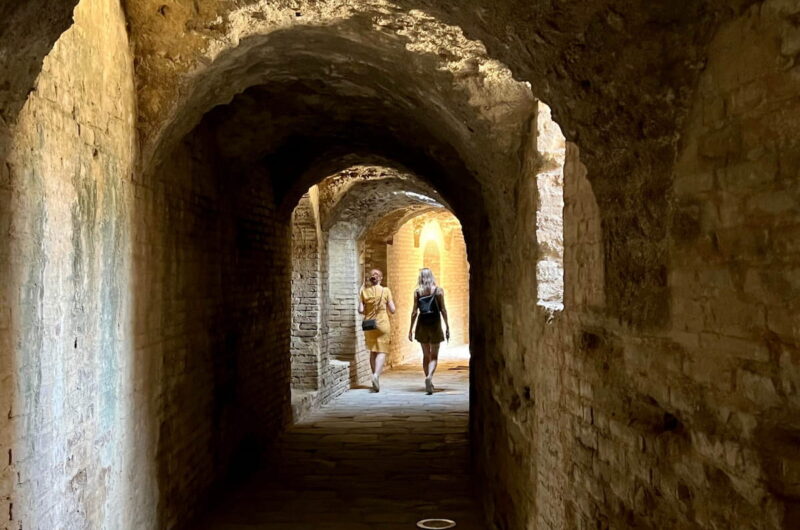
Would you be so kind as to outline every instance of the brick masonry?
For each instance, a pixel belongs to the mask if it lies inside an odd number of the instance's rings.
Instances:
[[[444,20],[416,11],[373,12],[374,3],[347,3],[344,9],[302,0],[289,11],[267,2],[224,3],[199,0],[191,7],[147,0],[126,3],[126,13],[110,0],[82,0],[75,13],[75,24],[57,40],[20,114],[3,112],[0,175],[0,349],[0,528],[169,528],[187,524],[231,472],[256,465],[259,453],[290,418],[292,320],[290,216],[285,212],[286,189],[326,176],[304,166],[325,152],[288,141],[312,128],[321,134],[375,118],[365,134],[365,145],[404,155],[403,164],[420,168],[460,216],[470,257],[471,445],[492,528],[793,528],[798,526],[798,283],[798,37],[796,4],[781,0],[697,3],[680,9],[660,3],[558,2],[527,18],[507,4],[485,4],[491,18],[436,1]],[[320,251],[321,347],[348,345],[349,361],[321,358],[317,386],[334,389],[360,381],[365,371],[354,296],[363,277],[359,231],[340,226]],[[542,309],[534,270],[545,245],[535,230],[541,195],[535,177],[547,151],[537,144],[533,92],[548,100],[568,139],[564,172],[564,311]],[[336,73],[354,89],[341,96],[329,85],[331,56],[348,56],[356,46],[360,61],[339,61]],[[290,89],[276,85],[233,97],[278,73]]]
[[[222,170],[209,131],[202,125],[177,148],[168,162],[137,182],[136,189],[142,205],[134,235],[135,347],[140,360],[135,369],[136,384],[151,412],[141,420],[153,452],[154,472],[158,485],[158,527],[172,528],[192,519],[199,505],[191,499],[208,498],[216,481],[245,471],[258,461],[258,448],[269,442],[291,418],[288,380],[290,372],[290,243],[289,219],[276,211],[270,183],[261,175]]]
[[[598,179],[577,160],[578,148],[569,143],[564,178],[565,310],[555,315],[519,304],[537,317],[521,320],[505,331],[505,369],[486,381],[478,379],[479,402],[482,461],[493,462],[486,475],[506,486],[491,501],[493,523],[500,528],[713,528],[717,527],[792,528],[798,525],[797,450],[788,448],[797,433],[798,335],[796,296],[797,229],[798,180],[785,172],[797,168],[799,83],[790,70],[797,52],[797,31],[786,24],[792,10],[781,2],[763,2],[723,28],[714,39],[694,103],[681,134],[681,148],[670,191],[654,199],[670,204],[668,235],[668,294],[662,300],[670,315],[663,325],[629,326],[615,317],[608,271],[624,266],[607,255],[617,250],[608,230],[614,202],[594,184]],[[478,369],[488,369],[480,355]]]
[[[292,223],[292,330],[291,349],[292,371],[292,389],[301,390],[315,390],[319,389],[321,326],[321,294],[322,290],[321,265],[321,237],[319,223],[318,199],[316,189],[312,188],[309,194],[305,195],[293,212]]]

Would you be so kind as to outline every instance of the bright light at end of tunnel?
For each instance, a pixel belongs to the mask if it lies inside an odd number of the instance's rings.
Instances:
[[[443,236],[440,224],[435,220],[429,220],[423,227],[420,237],[420,248],[425,248],[428,243],[432,241],[441,249],[443,245]]]

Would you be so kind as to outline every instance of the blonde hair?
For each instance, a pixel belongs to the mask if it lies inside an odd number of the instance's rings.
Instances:
[[[433,272],[428,268],[422,268],[419,273],[417,291],[418,295],[425,296],[436,293],[437,287]]]

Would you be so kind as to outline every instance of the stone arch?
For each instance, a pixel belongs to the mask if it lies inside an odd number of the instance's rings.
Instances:
[[[260,0],[244,6],[196,3],[194,9],[183,8],[165,13],[152,1],[138,2],[128,8],[141,54],[140,75],[144,165],[161,152],[160,139],[182,136],[209,106],[227,101],[262,73],[253,63],[260,55],[285,56],[269,41],[282,33],[307,32],[309,43],[318,42],[331,27],[357,45],[367,34],[378,47],[402,44],[412,53],[436,63],[436,54],[447,58],[439,69],[445,71],[455,65],[485,67],[499,58],[517,78],[527,80],[536,95],[546,101],[569,141],[580,143],[603,217],[605,240],[605,287],[613,310],[629,311],[619,317],[637,326],[659,326],[666,319],[665,234],[666,205],[653,201],[642,219],[637,237],[621,228],[628,220],[618,210],[623,196],[647,202],[666,191],[676,154],[677,130],[686,110],[703,59],[704,47],[718,25],[742,12],[748,0],[697,2],[683,10],[644,5],[623,15],[612,11],[587,9],[580,4],[537,6],[534,19],[515,16],[527,6],[501,7],[479,3],[475,10],[455,9],[448,0],[431,3],[406,0],[388,4],[368,2],[340,5],[335,10],[309,1],[279,7]],[[624,274],[626,263],[643,262],[634,282]],[[237,84],[226,80],[247,77],[251,80]],[[692,44],[687,46],[681,36],[692,34]],[[192,31],[172,31],[176,24]],[[603,53],[586,53],[599,46]],[[472,91],[467,73],[466,93]],[[416,63],[398,61],[394,65]]]
[[[357,165],[326,178],[316,186],[322,199],[320,205],[320,216],[322,220],[323,238],[327,243],[327,271],[328,285],[326,299],[332,304],[328,315],[325,340],[328,356],[349,363],[349,377],[348,381],[338,381],[337,389],[332,395],[340,393],[346,388],[342,383],[353,385],[366,384],[369,380],[368,354],[359,325],[360,317],[355,313],[354,298],[363,283],[366,270],[379,267],[384,273],[384,285],[390,285],[389,271],[386,262],[386,238],[391,236],[393,227],[402,219],[408,219],[425,212],[445,208],[433,196],[439,195],[417,176],[389,167]]]
[[[796,467],[796,457],[774,460],[760,440],[780,438],[774,452],[789,450],[797,428],[772,411],[795,406],[797,330],[785,303],[793,303],[794,247],[796,143],[796,9],[792,3],[712,0],[683,3],[541,2],[534,5],[477,0],[470,10],[446,1],[336,3],[302,2],[283,8],[272,2],[179,2],[126,1],[127,21],[117,2],[87,2],[114,10],[112,17],[97,16],[89,31],[64,36],[89,43],[52,51],[75,66],[39,75],[39,50],[29,55],[30,43],[49,49],[58,30],[42,35],[35,24],[52,14],[62,22],[71,2],[18,2],[0,12],[17,30],[0,32],[4,55],[24,66],[2,70],[20,78],[8,98],[19,106],[38,75],[42,92],[27,97],[43,119],[13,119],[22,154],[0,169],[0,216],[14,210],[13,224],[1,221],[11,250],[3,253],[3,279],[2,343],[29,362],[23,386],[31,391],[2,434],[30,426],[19,447],[32,459],[3,469],[0,484],[15,484],[13,474],[55,477],[56,487],[41,495],[23,483],[39,506],[14,501],[16,515],[33,527],[86,526],[85,516],[104,528],[170,527],[192,515],[191,508],[229,468],[234,452],[246,468],[264,436],[280,429],[289,399],[281,387],[265,408],[271,373],[287,377],[287,363],[274,363],[269,344],[287,345],[289,289],[274,278],[286,278],[289,249],[285,211],[298,183],[335,159],[377,156],[414,170],[437,186],[465,222],[477,286],[499,285],[535,259],[535,249],[517,245],[533,224],[513,219],[530,195],[516,179],[526,127],[511,118],[515,90],[503,84],[512,73],[551,106],[568,139],[567,158],[581,153],[585,167],[567,160],[565,171],[580,175],[565,206],[577,216],[566,220],[567,271],[592,289],[566,291],[580,311],[553,321],[541,319],[527,297],[476,289],[473,337],[477,349],[474,434],[478,468],[495,488],[486,494],[492,522],[497,527],[658,524],[726,526],[731,520],[791,525],[797,518],[796,494],[779,471]],[[226,133],[248,129],[248,120],[229,122],[211,107],[271,96],[279,108],[295,88],[328,117],[361,102],[391,123],[383,132],[360,120],[352,131],[341,114],[312,139],[310,116],[279,139],[259,130],[244,154],[220,145]],[[257,64],[270,55],[337,66],[297,80],[281,63],[265,73]],[[101,66],[87,88],[68,83],[89,50]],[[482,85],[495,82],[502,96],[481,110]],[[80,411],[68,425],[52,421],[51,409]],[[251,129],[290,122],[259,112]],[[341,61],[352,45],[359,58],[386,55],[391,61]],[[132,96],[131,49],[136,50],[138,101]],[[5,36],[19,37],[25,53],[9,54]],[[507,142],[491,141],[498,124],[508,126]],[[638,459],[630,446],[665,449]],[[64,439],[78,456],[63,466]],[[729,225],[753,213],[759,226]],[[79,360],[79,382],[62,359]],[[133,173],[137,133],[144,151]],[[518,292],[531,294],[537,284],[525,278]],[[96,103],[92,87],[118,104]],[[618,457],[633,471],[620,481]],[[48,451],[30,451],[38,433]],[[712,507],[701,512],[685,509],[692,501]],[[581,267],[581,252],[601,268]],[[509,68],[491,69],[491,58],[501,58]],[[484,161],[474,144],[498,156]],[[136,396],[132,405],[121,406],[118,396]],[[73,246],[77,259],[59,253],[64,246]],[[426,76],[428,85],[399,84]],[[0,367],[14,379],[17,365]],[[192,469],[183,482],[174,470]],[[401,75],[384,75],[400,64]],[[678,494],[663,495],[663,483]]]
[[[212,391],[192,404],[193,409],[212,408],[214,415],[201,421],[211,435],[176,456],[182,461],[199,461],[199,453],[216,455],[218,466],[246,470],[248,455],[278,433],[291,414],[292,394],[281,378],[292,370],[289,362],[291,301],[286,271],[291,242],[285,229],[292,208],[309,186],[340,170],[377,159],[389,162],[385,166],[415,174],[462,220],[468,246],[487,250],[492,244],[484,229],[496,221],[488,217],[489,204],[507,201],[514,194],[511,178],[519,172],[519,158],[502,154],[513,151],[525,157],[523,146],[534,104],[528,86],[513,80],[507,70],[485,59],[449,62],[425,52],[408,52],[403,40],[381,39],[366,43],[352,39],[353,26],[345,24],[318,29],[288,30],[272,34],[251,56],[232,54],[225,76],[201,85],[210,92],[186,105],[186,112],[165,129],[172,142],[143,144],[142,186],[163,185],[181,195],[187,187],[201,190],[204,204],[212,207],[220,230],[232,237],[220,240],[222,263],[188,263],[195,275],[220,275],[232,284],[221,308],[209,308],[209,312],[221,311],[214,333],[203,340],[220,344],[220,360],[214,360]],[[351,358],[332,359],[330,377],[345,385],[365,379],[366,361],[353,306],[357,266],[335,269],[345,276],[334,278],[328,273],[329,294],[338,305],[327,315],[320,314],[323,348],[354,352]],[[332,237],[324,254],[328,272],[335,259],[348,259],[359,250],[351,245],[351,235],[359,223],[345,222],[330,223]],[[176,513],[190,489],[163,476],[164,514]],[[177,433],[185,426],[166,429],[158,441],[159,466],[165,468],[177,442]],[[352,52],[359,60],[340,64],[331,56],[338,50]],[[325,66],[333,61],[343,72],[333,77]],[[393,72],[395,63],[425,72]],[[154,248],[180,248],[180,244],[152,242]],[[499,175],[508,180],[501,186],[490,184]],[[241,72],[263,60],[264,68]],[[325,387],[325,371],[320,367],[320,387]],[[220,94],[213,91],[214,83],[223,84]],[[142,261],[135,264],[143,272],[149,267]],[[206,463],[203,477],[214,476]],[[299,37],[313,49],[295,43]],[[342,332],[340,337],[332,337],[333,328]],[[210,292],[202,300],[216,299]],[[482,156],[476,146],[491,154]],[[321,211],[321,224],[328,225]]]

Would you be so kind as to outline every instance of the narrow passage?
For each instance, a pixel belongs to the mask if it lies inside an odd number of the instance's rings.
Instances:
[[[207,530],[226,530],[256,528],[266,530],[414,530],[416,521],[426,518],[441,517],[456,520],[458,530],[478,530],[484,527],[469,472],[468,457],[468,359],[444,355],[435,379],[436,391],[433,396],[425,395],[421,367],[404,364],[385,373],[381,380],[381,392],[375,395],[366,389],[353,389],[293,427],[283,436],[269,466],[228,498],[207,520]]]

